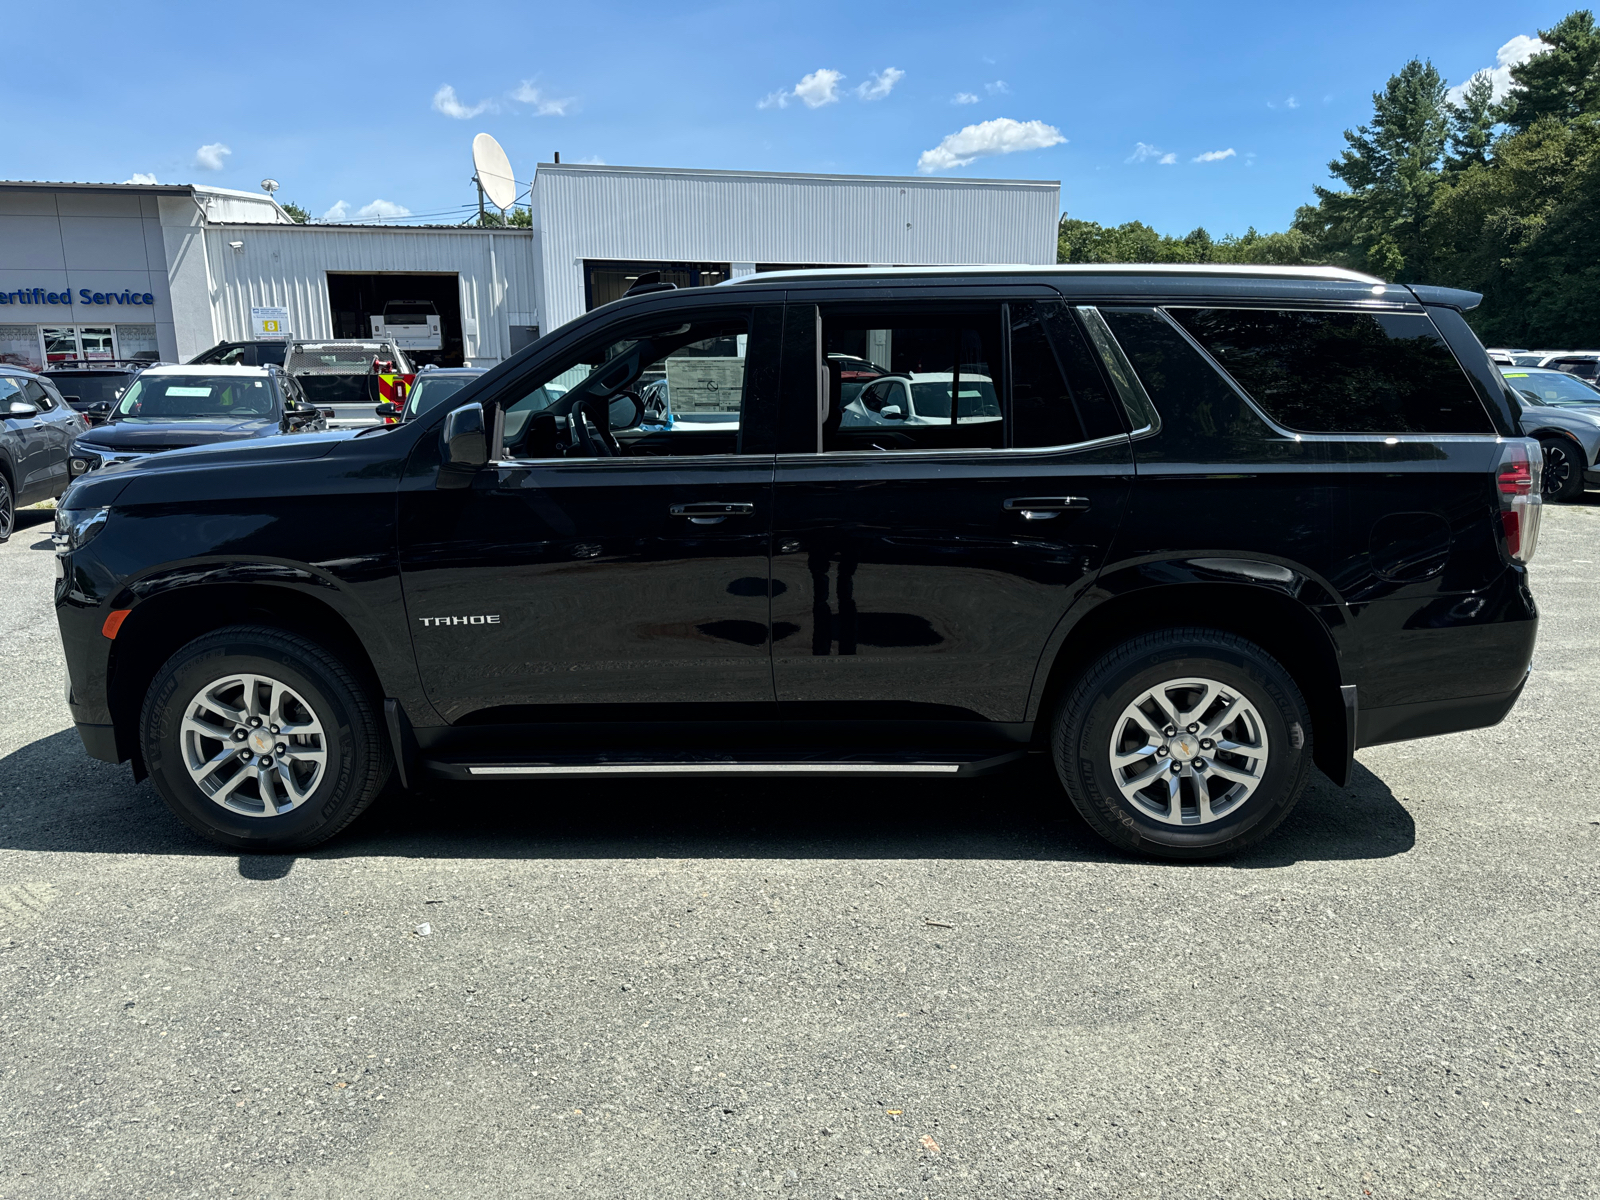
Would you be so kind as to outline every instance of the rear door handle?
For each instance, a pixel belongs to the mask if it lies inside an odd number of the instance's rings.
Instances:
[[[754,503],[732,502],[692,502],[672,505],[669,510],[671,515],[686,518],[696,524],[718,524],[729,516],[740,516],[751,515],[755,508]]]
[[[1009,512],[1020,512],[1025,520],[1040,520],[1051,519],[1064,512],[1086,510],[1091,506],[1087,497],[1058,496],[1054,497],[1029,497],[1006,499],[1002,507]]]

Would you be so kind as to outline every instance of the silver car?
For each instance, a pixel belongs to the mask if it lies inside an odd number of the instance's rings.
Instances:
[[[1543,492],[1546,499],[1568,501],[1578,498],[1586,485],[1600,486],[1600,390],[1569,373],[1543,368],[1502,368],[1501,372],[1521,404],[1523,433],[1539,439],[1544,453]]]

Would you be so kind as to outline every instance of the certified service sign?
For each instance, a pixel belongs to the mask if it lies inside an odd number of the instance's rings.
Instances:
[[[253,340],[263,340],[288,337],[288,309],[284,307],[251,307],[252,336]]]

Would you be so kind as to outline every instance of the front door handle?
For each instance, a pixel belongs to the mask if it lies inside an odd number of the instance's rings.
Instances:
[[[672,505],[669,510],[671,515],[685,518],[696,524],[714,524],[722,522],[729,516],[742,516],[751,515],[755,508],[754,503],[734,502],[692,502]]]
[[[1087,497],[1057,496],[1053,497],[1029,497],[1006,499],[1002,507],[1009,512],[1020,512],[1025,520],[1039,520],[1052,519],[1064,512],[1087,510],[1091,504]]]

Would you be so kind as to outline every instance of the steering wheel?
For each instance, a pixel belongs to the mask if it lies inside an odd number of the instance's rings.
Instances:
[[[575,400],[566,413],[573,439],[570,449],[576,449],[582,457],[620,457],[620,447],[611,431],[610,406],[620,398],[628,398],[635,406],[635,416],[624,428],[630,428],[638,424],[643,415],[644,404],[636,392],[620,390],[607,396],[588,396]],[[594,426],[594,433],[590,429],[591,420]]]

